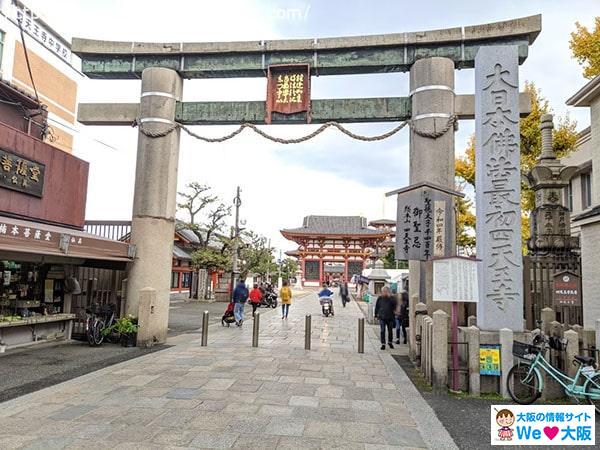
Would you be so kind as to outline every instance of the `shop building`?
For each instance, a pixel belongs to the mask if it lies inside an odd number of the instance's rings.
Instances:
[[[94,236],[83,231],[88,177],[88,163],[75,157],[16,128],[0,123],[0,340],[4,349],[61,338],[70,339],[74,323],[83,318],[74,313],[74,305],[83,294],[80,271],[89,268],[100,268],[104,270],[124,270],[133,255],[133,249],[126,243]]]

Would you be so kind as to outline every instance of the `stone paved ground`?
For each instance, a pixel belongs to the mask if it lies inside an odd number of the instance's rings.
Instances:
[[[355,449],[404,448],[455,448],[453,441],[401,369],[387,353],[379,350],[374,327],[368,327],[364,354],[357,354],[357,318],[362,315],[353,301],[344,310],[336,300],[336,317],[321,318],[319,304],[312,293],[294,301],[287,322],[280,319],[280,310],[262,311],[259,348],[251,348],[252,322],[247,322],[242,328],[210,326],[209,347],[199,346],[199,335],[190,335],[188,340],[177,338],[177,346],[133,360],[0,404],[0,448],[152,449],[157,448],[342,448]],[[304,316],[307,312],[313,315],[312,351],[304,351]]]

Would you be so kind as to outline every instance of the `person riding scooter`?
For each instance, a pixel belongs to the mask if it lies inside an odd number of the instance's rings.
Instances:
[[[323,289],[318,293],[318,296],[322,309],[324,315],[327,316],[330,314],[334,317],[333,302],[333,297],[334,293],[328,289],[327,285],[324,281],[323,285]]]

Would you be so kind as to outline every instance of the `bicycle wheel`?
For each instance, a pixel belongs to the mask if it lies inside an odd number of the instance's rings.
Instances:
[[[595,407],[596,414],[600,414],[600,374],[597,374],[592,377],[586,382],[585,389],[586,399],[589,404]]]
[[[101,331],[105,326],[105,325],[104,321],[98,319],[94,324],[94,340],[95,346],[97,346],[101,345],[104,339],[104,337]]]
[[[87,341],[90,346],[95,346],[94,331],[94,321],[92,317],[88,317],[87,321],[86,322],[86,337]]]
[[[540,390],[541,382],[539,379],[538,375],[535,371],[527,378],[531,367],[531,363],[525,363],[521,362],[513,366],[508,373],[507,382],[507,388],[510,396],[515,403],[526,405],[535,402],[541,394]]]

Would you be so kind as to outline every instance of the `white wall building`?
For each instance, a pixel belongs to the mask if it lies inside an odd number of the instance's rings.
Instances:
[[[73,141],[76,121],[78,84],[83,76],[73,65],[73,59],[77,59],[71,52],[69,41],[59,34],[41,17],[27,7],[23,2],[15,0],[0,0],[0,75],[2,79],[17,88],[35,97],[35,90],[42,104],[47,105],[48,113],[49,134],[47,140],[57,147],[69,153],[73,152]],[[25,47],[23,43],[22,34],[25,39]],[[18,23],[21,23],[22,33]]]

